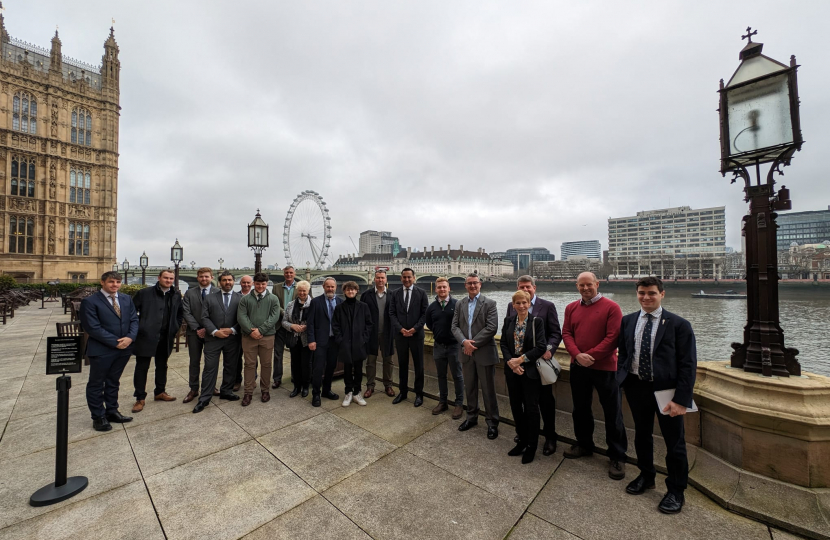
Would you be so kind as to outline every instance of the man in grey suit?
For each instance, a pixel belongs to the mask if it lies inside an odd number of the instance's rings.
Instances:
[[[465,431],[477,425],[479,409],[478,404],[478,388],[481,384],[485,409],[485,416],[488,427],[487,437],[492,440],[498,437],[499,414],[495,386],[495,367],[499,362],[498,348],[494,339],[498,326],[498,316],[496,302],[481,295],[481,281],[477,274],[473,273],[467,275],[465,285],[469,296],[457,301],[452,322],[452,334],[462,347],[461,360],[467,400],[467,419],[458,427],[459,431]]]
[[[201,323],[205,331],[204,360],[204,368],[202,376],[202,387],[198,402],[192,413],[199,413],[209,404],[217,382],[220,351],[223,358],[223,377],[219,397],[231,401],[235,401],[241,398],[232,391],[235,381],[236,364],[240,347],[239,326],[237,320],[237,308],[242,297],[240,293],[233,291],[235,277],[227,270],[220,275],[220,293],[207,295],[202,306]]]
[[[197,270],[198,287],[190,287],[184,295],[182,303],[184,318],[187,324],[187,344],[189,355],[189,382],[190,390],[183,400],[184,403],[189,403],[199,395],[199,383],[200,367],[206,332],[201,322],[202,306],[207,296],[219,291],[211,285],[212,277],[212,269],[205,267]],[[219,394],[214,390],[214,395]]]

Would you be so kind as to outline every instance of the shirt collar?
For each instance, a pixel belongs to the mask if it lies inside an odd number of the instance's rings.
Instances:
[[[586,302],[582,298],[580,301],[582,305],[591,305],[597,302],[602,298],[602,295],[599,291],[596,296],[591,299],[590,301]]]
[[[105,298],[109,299],[110,295],[110,293],[105,292],[102,288],[100,291],[105,297]],[[116,292],[112,294],[114,294],[117,299],[119,295],[119,294],[116,290]]]
[[[212,286],[213,285],[209,285],[206,287],[201,287],[200,285],[200,290],[203,290],[208,292],[209,293]]]
[[[473,298],[469,300],[472,302],[477,301],[479,298],[481,294],[480,292]],[[468,297],[469,299],[469,294]]]
[[[534,294],[531,300],[531,306],[534,306],[537,298],[538,297]]]
[[[283,288],[288,289],[289,289],[293,288],[296,284],[296,281],[297,280],[293,281],[291,285],[286,286],[284,281],[282,284]]]
[[[660,307],[650,313],[656,319],[660,319],[663,311],[663,309],[661,305]],[[650,312],[646,312],[643,308],[641,308],[639,317],[643,318],[644,317]]]

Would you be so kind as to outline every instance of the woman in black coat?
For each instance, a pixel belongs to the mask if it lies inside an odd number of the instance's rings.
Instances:
[[[366,402],[361,394],[361,386],[363,363],[367,357],[367,346],[373,331],[372,319],[368,305],[356,299],[359,288],[356,282],[350,281],[343,284],[342,290],[346,299],[335,308],[332,323],[332,328],[335,342],[339,346],[338,358],[344,365],[345,398],[342,404],[346,408],[353,399],[360,405],[365,406]]]
[[[288,397],[293,398],[300,394],[305,398],[308,394],[308,390],[311,380],[312,358],[313,354],[308,347],[307,332],[307,318],[311,300],[310,289],[310,283],[306,281],[298,281],[296,285],[296,297],[286,305],[282,322],[282,327],[291,333],[287,344],[290,351],[292,379],[294,387]]]
[[[505,365],[505,375],[511,408],[519,436],[519,440],[516,446],[507,453],[511,456],[522,455],[522,464],[533,462],[538,443],[540,419],[539,400],[541,388],[541,381],[536,365],[536,360],[546,352],[546,345],[543,319],[534,317],[529,312],[531,297],[526,291],[518,291],[513,294],[512,301],[516,314],[505,318],[500,344]]]

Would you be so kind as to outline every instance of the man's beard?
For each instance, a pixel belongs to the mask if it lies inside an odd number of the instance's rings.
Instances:
[[[330,293],[326,291],[325,296],[330,299],[335,297],[335,293],[333,292]]]

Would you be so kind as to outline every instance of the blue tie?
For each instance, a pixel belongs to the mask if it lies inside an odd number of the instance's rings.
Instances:
[[[640,379],[650,381],[652,378],[651,351],[652,321],[654,317],[652,314],[647,314],[647,321],[645,325],[641,339],[639,359],[638,375]]]
[[[328,310],[330,327],[330,331],[329,336],[333,336],[332,324],[334,305],[334,299],[328,299]]]
[[[202,289],[201,292],[201,299],[204,300],[206,296],[206,289]]]
[[[224,293],[225,300],[224,305],[225,305],[225,309],[227,310],[229,306],[230,294],[231,293]]]

